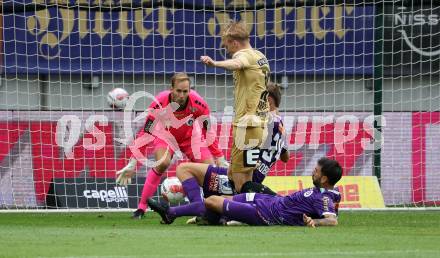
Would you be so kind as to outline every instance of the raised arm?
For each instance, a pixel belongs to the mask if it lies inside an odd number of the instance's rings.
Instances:
[[[223,68],[229,70],[238,70],[243,69],[244,66],[242,62],[238,59],[229,59],[222,61],[214,61],[211,57],[207,56],[201,56],[200,59],[203,64],[210,66]]]

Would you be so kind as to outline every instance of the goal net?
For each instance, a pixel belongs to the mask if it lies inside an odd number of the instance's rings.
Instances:
[[[108,209],[136,208],[149,167],[139,163],[132,184],[124,188],[115,184],[115,172],[127,165],[130,154],[127,135],[135,135],[143,126],[144,120],[136,119],[152,101],[144,96],[137,100],[131,113],[114,110],[107,103],[107,93],[115,88],[123,88],[130,94],[141,92],[154,95],[169,88],[172,73],[184,71],[192,77],[193,88],[206,100],[218,122],[217,129],[220,146],[228,159],[231,145],[230,123],[233,115],[233,81],[231,72],[204,66],[198,59],[205,54],[216,60],[229,58],[221,45],[220,31],[230,19],[243,20],[251,33],[251,44],[267,56],[272,72],[270,78],[282,87],[281,110],[291,158],[287,163],[277,161],[265,183],[281,194],[312,186],[311,174],[319,158],[324,156],[337,159],[344,169],[344,177],[337,187],[342,193],[342,208],[437,207],[440,202],[440,159],[436,158],[440,150],[440,6],[437,1],[262,1],[258,0],[222,1],[213,0],[131,1],[20,0],[1,2],[0,46],[0,210],[68,208]],[[176,165],[186,159],[176,154],[166,176],[174,176]],[[148,147],[146,155],[152,155],[152,147]]]

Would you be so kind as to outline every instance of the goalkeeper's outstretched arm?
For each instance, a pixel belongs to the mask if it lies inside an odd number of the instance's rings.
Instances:
[[[116,183],[123,186],[128,186],[126,185],[131,184],[131,177],[135,174],[135,170],[137,161],[135,158],[130,158],[130,160],[128,164],[125,167],[118,171],[116,173],[117,176]]]

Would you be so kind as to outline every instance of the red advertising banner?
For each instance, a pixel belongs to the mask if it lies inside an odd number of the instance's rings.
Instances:
[[[0,180],[0,203],[17,204],[28,206],[43,205],[51,182],[55,179],[70,178],[103,178],[114,179],[116,171],[124,167],[131,154],[128,146],[120,140],[125,138],[124,116],[122,112],[62,112],[5,111],[0,113],[0,162],[2,169]],[[383,132],[381,189],[386,206],[413,203],[438,203],[440,199],[440,191],[435,183],[439,180],[440,161],[436,156],[440,151],[440,113],[419,113],[404,112],[400,113],[385,113]],[[269,176],[310,176],[319,158],[325,156],[337,159],[343,167],[345,176],[373,176],[373,137],[372,116],[368,113],[308,113],[291,112],[283,114],[284,125],[291,157],[287,163],[277,162],[270,172]],[[231,145],[231,137],[230,124],[221,122],[231,120],[223,118],[223,114],[216,114],[220,147],[228,158]],[[73,122],[65,124],[64,134],[60,133],[59,120],[65,116],[76,119],[78,133],[75,138]],[[86,126],[92,116],[108,118],[106,123],[92,122],[93,128]],[[130,121],[133,135],[143,126],[143,120],[136,123]],[[145,177],[146,167],[139,164],[137,177]],[[175,175],[175,166],[182,160],[176,160],[167,172],[169,176]],[[153,150],[151,145],[146,152],[146,156],[151,155]],[[67,146],[62,143],[73,139],[72,146]]]
[[[440,191],[438,185],[439,176],[434,176],[439,174],[439,168],[438,164],[434,164],[433,159],[438,159],[437,157],[439,154],[437,147],[438,143],[440,123],[440,112],[418,112],[412,114],[412,193],[412,202],[420,204],[439,205],[440,203],[439,197]]]

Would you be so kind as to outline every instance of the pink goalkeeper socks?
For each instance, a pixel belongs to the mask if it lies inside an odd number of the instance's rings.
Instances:
[[[147,199],[151,197],[156,191],[161,179],[162,175],[160,175],[153,167],[148,173],[142,192],[141,199],[138,205],[138,209],[141,209],[145,211],[147,207]]]

